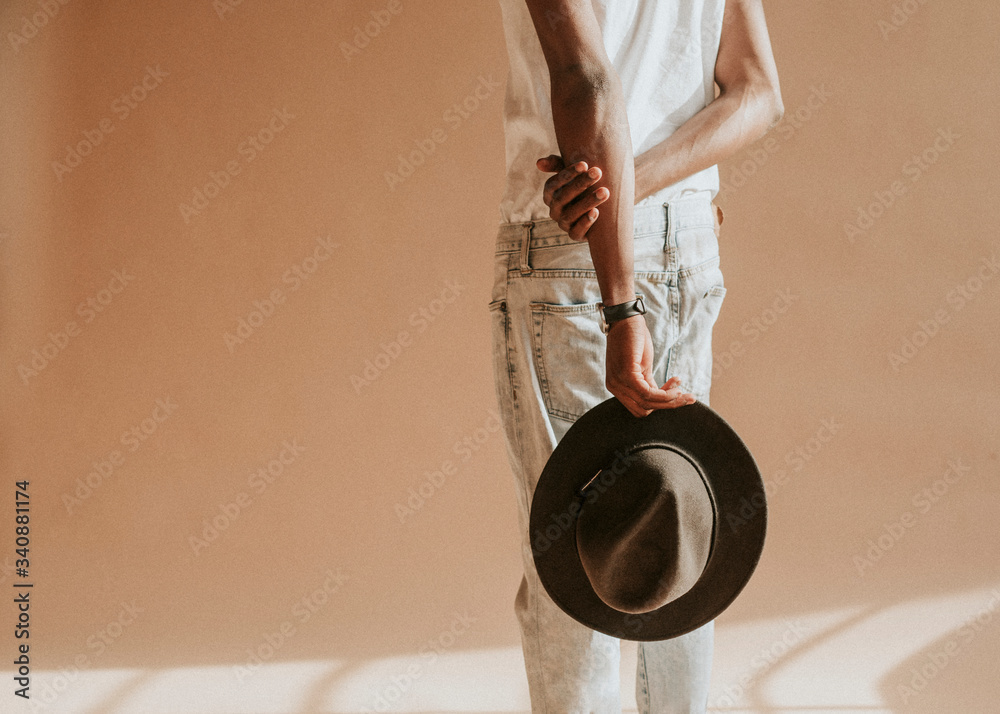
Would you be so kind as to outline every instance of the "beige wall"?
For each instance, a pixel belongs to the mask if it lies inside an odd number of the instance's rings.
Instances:
[[[500,114],[506,61],[496,3],[401,1],[377,36],[347,58],[342,48],[385,2],[239,3],[220,17],[212,3],[66,3],[33,37],[11,44],[40,4],[18,0],[2,6],[0,209],[3,522],[11,524],[13,480],[31,479],[33,651],[38,670],[189,667],[237,665],[284,621],[295,627],[272,661],[335,659],[350,664],[417,651],[465,612],[476,621],[459,635],[453,650],[518,646],[512,603],[519,576],[513,493],[494,413],[486,309],[504,160]],[[997,585],[998,268],[996,250],[996,35],[1000,11],[991,3],[909,1],[892,32],[879,32],[894,5],[854,1],[766,5],[786,106],[786,119],[768,138],[724,165],[722,263],[729,291],[716,331],[713,406],[741,431],[772,487],[769,540],[761,566],[743,597],[720,620],[720,627],[841,610],[878,614],[923,599],[980,591]],[[986,672],[998,653],[1000,626],[983,627],[908,709],[975,712],[1000,691]],[[901,647],[879,690],[891,707],[927,649]],[[386,178],[419,143],[436,147],[411,176]],[[947,634],[929,652],[957,637],[965,613],[944,609]],[[857,558],[888,533],[884,556],[862,569]],[[120,618],[127,623],[103,650],[90,644]],[[844,228],[870,207],[880,215],[856,234]],[[211,542],[191,545],[215,517],[224,527]],[[480,105],[464,116],[451,109],[479,89]],[[409,514],[399,510],[424,482],[425,502]],[[4,525],[0,558],[13,565],[11,528]],[[891,650],[894,635],[873,627],[869,641]],[[67,157],[67,145],[97,143],[87,157]],[[97,464],[109,473],[79,491]],[[308,620],[294,606],[315,596]],[[142,609],[134,618],[121,615],[124,601]],[[382,368],[362,385],[368,360]],[[315,691],[337,688],[333,673]],[[252,474],[271,465],[271,482]]]

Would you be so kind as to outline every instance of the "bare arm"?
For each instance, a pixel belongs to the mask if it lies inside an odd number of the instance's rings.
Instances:
[[[633,231],[634,189],[634,157],[621,82],[606,52],[591,0],[526,0],[549,69],[553,122],[560,153],[571,163],[582,161],[602,171],[592,189],[609,191],[607,201],[589,232],[589,245],[603,302],[611,306],[635,299]],[[643,315],[636,315],[614,322],[607,335],[605,387],[635,416],[642,417],[659,408],[673,408],[694,402],[694,396],[681,391],[675,378],[659,388],[652,375],[653,344]]]
[[[669,137],[635,158],[635,201],[640,200],[699,171],[716,164],[756,141],[782,118],[783,108],[775,63],[772,52],[761,0],[728,0],[725,7],[719,51],[715,68],[715,79],[721,92],[715,100],[683,124]]]
[[[549,70],[554,127],[561,154],[568,164],[581,160],[592,166],[600,166],[603,174],[591,188],[607,187],[611,195],[588,234],[591,254],[595,267],[603,301],[609,305],[634,300],[633,258],[634,160],[623,92],[619,78],[607,55],[590,0],[526,0]]]

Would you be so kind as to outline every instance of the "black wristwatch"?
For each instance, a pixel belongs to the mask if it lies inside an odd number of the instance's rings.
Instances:
[[[621,304],[606,306],[600,301],[598,305],[602,319],[602,333],[607,334],[613,324],[621,320],[637,315],[643,315],[647,312],[641,295],[637,295],[636,299]]]

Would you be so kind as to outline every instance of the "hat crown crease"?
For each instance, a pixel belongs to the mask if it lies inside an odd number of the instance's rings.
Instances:
[[[710,554],[715,521],[713,502],[700,473],[684,455],[662,445],[646,445],[632,450],[624,470],[617,465],[607,488],[588,497],[583,503],[577,521],[577,545],[581,562],[595,592],[609,606],[622,612],[640,614],[657,609],[677,599],[690,590],[704,571]]]

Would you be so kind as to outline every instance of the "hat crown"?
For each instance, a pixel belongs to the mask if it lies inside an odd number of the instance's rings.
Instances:
[[[674,409],[659,409],[638,419],[615,396],[591,408],[572,424],[550,455],[534,489],[528,524],[532,558],[540,581],[557,606],[580,623],[605,634],[625,640],[658,641],[680,636],[710,622],[727,608],[747,584],[758,563],[766,536],[767,508],[763,479],[749,450],[730,425],[702,401]],[[682,552],[693,552],[685,539],[700,538],[709,555],[697,557],[689,572],[698,572],[697,562],[707,557],[707,563],[694,585],[685,586],[691,575],[669,573],[670,567],[654,566],[668,582],[667,592],[644,602],[615,585],[614,578],[602,578],[614,565],[614,542],[624,542],[622,526],[614,537],[601,532],[601,498],[618,493],[617,486],[631,484],[624,494],[644,491],[640,461],[652,466],[660,459],[655,453],[674,463],[661,464],[654,469],[669,475],[671,487],[652,490],[673,492],[675,505],[663,498],[659,508],[643,507],[640,498],[638,512],[675,511],[677,554],[678,570],[683,570]],[[702,504],[685,515],[683,505],[690,502],[683,494],[685,484],[696,492],[693,502]],[[623,509],[622,523],[637,522],[635,506]],[[702,525],[691,525],[691,514],[702,513]],[[660,601],[668,601],[653,611],[641,612]],[[639,559],[640,566],[631,570],[655,569]],[[632,532],[644,529],[641,523]]]
[[[609,606],[625,613],[648,613],[679,598],[692,588],[706,568],[714,539],[715,513],[710,492],[699,470],[685,455],[666,445],[653,444],[633,449],[611,466],[601,470],[586,489],[576,525],[577,548],[582,566],[596,593]]]

